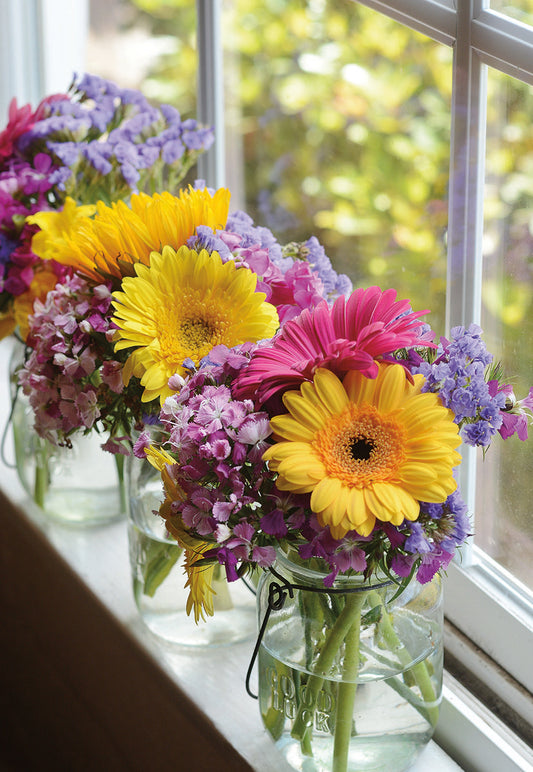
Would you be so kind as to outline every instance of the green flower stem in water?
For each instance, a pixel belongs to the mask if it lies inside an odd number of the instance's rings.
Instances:
[[[330,670],[336,655],[346,636],[349,629],[360,616],[360,611],[362,600],[362,596],[355,608],[347,602],[328,634],[316,664],[314,673],[309,678],[307,685],[306,705],[300,705],[291,733],[294,738],[302,741],[310,727],[308,719],[309,713],[315,710],[318,693],[322,687],[324,678]],[[357,592],[352,595],[363,595]]]
[[[333,761],[332,772],[346,772],[348,765],[349,748],[352,734],[352,725],[357,686],[357,678],[359,667],[361,615],[361,610],[364,598],[361,592],[347,594],[346,608],[350,607],[352,623],[346,635],[342,679],[338,686],[336,717],[335,721]]]
[[[428,709],[423,705],[412,702],[413,694],[409,686],[404,683],[398,676],[387,677],[387,685],[399,694],[404,700],[412,705],[424,718],[430,725],[432,722]],[[390,664],[386,657],[381,657],[374,651],[372,651],[362,643],[360,649],[361,658],[365,657],[367,653],[372,655],[377,661],[383,663],[387,668]]]
[[[230,594],[227,580],[225,570],[219,563],[214,567],[212,583],[213,595],[213,606],[215,613],[218,611],[226,611],[233,608],[233,602]]]
[[[35,456],[36,461],[34,483],[33,498],[37,505],[43,509],[45,504],[45,498],[49,485],[49,455],[46,441],[36,437],[37,446]]]
[[[126,513],[129,505],[125,482],[124,476],[125,464],[125,459],[124,455],[118,453],[113,455],[116,468],[119,492],[120,508],[120,513]]]
[[[143,573],[144,582],[142,592],[149,597],[154,597],[156,591],[169,574],[175,564],[182,554],[182,548],[177,545],[163,543],[151,542],[147,539],[147,543],[146,547],[147,551],[144,564]]]
[[[390,651],[394,651],[403,665],[407,666],[413,661],[409,652],[402,643],[394,629],[391,618],[380,594],[374,590],[368,595],[371,602],[381,604],[383,610],[378,626],[380,632]],[[426,662],[422,661],[412,666],[404,673],[404,677],[411,675],[419,688],[422,697],[426,705],[427,716],[432,726],[436,725],[439,715],[439,708],[436,704],[436,697],[427,666]]]

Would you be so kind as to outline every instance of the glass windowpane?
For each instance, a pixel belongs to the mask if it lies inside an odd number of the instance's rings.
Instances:
[[[225,5],[224,25],[228,171],[234,206],[245,209],[257,223],[269,227],[282,242],[318,237],[337,270],[349,274],[355,284],[395,287],[401,297],[409,297],[416,309],[430,308],[435,327],[443,332],[446,265],[447,190],[449,157],[452,54],[451,50],[352,0],[266,1],[235,0]]]
[[[497,11],[512,18],[527,24],[533,25],[533,0],[506,0],[490,0],[490,9]]]
[[[488,78],[487,154],[486,163],[482,325],[489,348],[502,363],[506,372],[515,377],[512,382],[517,398],[524,398],[533,381],[533,348],[531,344],[533,333],[533,130],[531,119],[533,112],[533,88],[490,68]],[[504,442],[494,442],[484,460],[478,464],[478,487],[476,499],[476,544],[533,589],[533,520],[531,516],[533,451],[531,439],[525,444],[514,436]]]

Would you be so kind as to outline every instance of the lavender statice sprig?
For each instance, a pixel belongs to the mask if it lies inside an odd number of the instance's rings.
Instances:
[[[176,109],[168,105],[157,107],[150,104],[140,92],[130,89],[120,89],[116,84],[94,75],[86,74],[73,81],[68,98],[51,103],[48,116],[35,123],[19,142],[20,149],[26,153],[47,152],[59,167],[53,182],[64,194],[79,200],[101,200],[108,204],[120,198],[126,198],[133,192],[143,191],[151,194],[162,189],[175,190],[200,154],[212,144],[214,137],[213,129],[201,126],[193,119],[183,120]]]
[[[504,392],[489,388],[488,370],[493,358],[487,350],[481,335],[482,331],[478,325],[472,324],[467,328],[459,325],[451,330],[451,340],[441,338],[435,357],[432,362],[422,361],[412,370],[421,373],[427,378],[423,390],[438,393],[444,405],[452,410],[462,438],[465,443],[474,446],[488,447],[492,439],[503,423],[502,411],[505,407],[506,398]]]

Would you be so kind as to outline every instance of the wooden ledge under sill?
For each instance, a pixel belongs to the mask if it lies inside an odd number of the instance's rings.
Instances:
[[[244,680],[254,641],[210,650],[195,650],[163,644],[144,628],[136,612],[131,587],[125,522],[85,529],[59,525],[44,516],[22,490],[15,471],[0,463],[0,771],[21,772],[52,769],[56,772],[120,772],[130,770],[141,772],[236,772],[247,769],[259,772],[290,772],[262,726],[257,703],[246,694]],[[410,772],[460,772],[460,768],[432,741]],[[8,415],[7,383],[3,389],[0,381],[0,426]],[[0,343],[0,377],[7,381],[1,356],[7,349]]]

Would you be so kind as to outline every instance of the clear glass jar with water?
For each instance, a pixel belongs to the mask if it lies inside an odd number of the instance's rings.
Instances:
[[[128,537],[133,590],[137,607],[143,622],[154,635],[170,643],[188,646],[213,646],[228,645],[253,638],[256,634],[255,589],[243,581],[227,582],[224,567],[216,566],[212,584],[214,592],[214,615],[196,623],[193,613],[187,614],[187,599],[190,592],[186,586],[187,576],[184,569],[184,554],[174,538],[167,531],[164,520],[157,514],[163,495],[161,475],[148,461],[130,457],[128,467],[129,509]]]
[[[111,454],[100,447],[109,437],[94,430],[86,434],[77,431],[70,439],[70,447],[55,445],[39,436],[34,428],[34,413],[28,398],[17,385],[17,372],[24,360],[24,346],[17,342],[14,348],[10,363],[11,426],[13,437],[15,463],[18,476],[23,488],[47,516],[61,524],[79,526],[105,525],[127,516],[127,494],[124,476],[124,456]]]
[[[330,570],[300,566],[280,553],[275,567],[278,577],[266,571],[257,590],[259,623],[268,617],[258,654],[260,710],[264,725],[291,766],[306,772],[397,772],[408,769],[431,738],[437,722],[441,697],[443,663],[441,582],[439,576],[424,586],[413,580],[397,598],[398,586],[389,581],[366,582],[360,577],[339,576],[330,590],[322,582]]]

